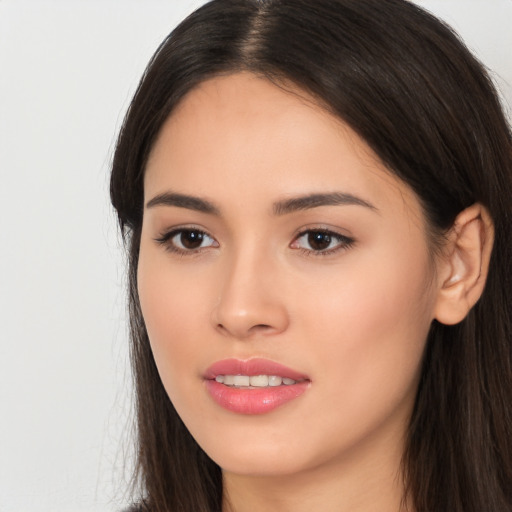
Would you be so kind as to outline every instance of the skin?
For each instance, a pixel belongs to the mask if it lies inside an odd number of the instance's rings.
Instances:
[[[397,512],[402,496],[400,464],[406,426],[412,410],[427,333],[439,309],[440,289],[449,276],[432,259],[423,215],[418,201],[410,188],[389,173],[367,145],[350,128],[315,104],[306,94],[294,89],[286,90],[248,72],[211,79],[190,92],[166,122],[151,153],[145,176],[145,207],[138,270],[138,283],[141,305],[157,367],[172,402],[195,439],[223,470],[226,493],[225,511],[366,511]],[[265,357],[306,374],[311,382],[305,394],[269,413],[257,416],[236,414],[219,407],[206,392],[203,374],[213,362],[229,358]],[[274,204],[294,197],[335,191],[348,193],[373,206],[350,204],[324,205],[276,215]],[[155,196],[171,192],[200,198],[216,205],[217,213],[199,212],[190,205],[147,205]],[[197,229],[208,235],[200,249],[175,251],[180,235],[164,242],[156,240],[179,228]],[[333,236],[328,251],[314,250],[303,231],[324,229],[352,239],[351,245]]]

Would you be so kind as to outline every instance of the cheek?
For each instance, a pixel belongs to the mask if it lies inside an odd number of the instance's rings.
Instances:
[[[295,317],[311,319],[328,339],[333,337],[327,334],[334,327],[343,337],[359,346],[361,342],[372,344],[381,339],[392,337],[396,334],[397,342],[404,337],[418,338],[418,327],[425,324],[429,325],[431,320],[431,311],[434,300],[430,276],[432,271],[426,251],[420,251],[405,247],[402,252],[390,249],[380,251],[380,256],[355,254],[349,256],[344,264],[334,270],[330,269],[318,274],[312,279],[306,275],[301,286],[305,291],[300,297],[297,306],[303,310]]]
[[[205,320],[205,310],[207,303],[207,292],[197,275],[173,272],[172,267],[166,265],[165,259],[158,254],[155,258],[150,249],[145,252],[142,247],[138,267],[138,289],[141,308],[157,368],[169,394],[183,386],[177,386],[181,373],[190,372],[191,367],[196,369],[199,349],[203,335]]]
[[[303,306],[301,330],[309,333],[308,339],[316,347],[311,353],[311,366],[317,368],[322,368],[324,373],[333,377],[333,382],[329,382],[330,389],[324,392],[333,400],[341,401],[344,405],[343,414],[353,414],[354,421],[348,421],[346,425],[358,425],[356,418],[374,414],[376,418],[381,410],[392,410],[414,395],[426,339],[431,321],[431,298],[425,270],[429,266],[425,258],[415,259],[412,263],[396,258],[386,260],[384,265],[368,265],[362,260],[359,265],[350,265],[350,272],[341,272],[320,292],[309,294],[309,300]],[[315,311],[314,315],[308,315],[306,310]]]

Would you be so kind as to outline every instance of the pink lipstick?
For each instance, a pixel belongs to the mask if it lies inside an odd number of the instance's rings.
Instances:
[[[215,402],[222,407],[230,411],[241,414],[263,414],[271,411],[300,396],[308,389],[310,382],[307,376],[273,361],[262,359],[239,360],[234,358],[215,362],[206,372],[204,376],[207,390]]]

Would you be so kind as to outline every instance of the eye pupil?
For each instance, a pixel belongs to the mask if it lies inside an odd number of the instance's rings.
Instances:
[[[200,247],[202,243],[204,238],[204,234],[198,231],[185,230],[181,233],[180,240],[181,244],[187,249],[196,249]]]
[[[332,240],[330,235],[326,233],[318,232],[311,232],[308,236],[308,242],[311,248],[318,251],[327,249],[330,245]]]

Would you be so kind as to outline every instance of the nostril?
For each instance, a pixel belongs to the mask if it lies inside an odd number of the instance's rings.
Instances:
[[[225,334],[230,334],[240,339],[247,338],[255,334],[268,332],[274,330],[273,326],[266,324],[257,324],[252,326],[247,329],[236,329],[233,325],[230,329],[221,323],[217,323],[217,330]]]
[[[254,334],[260,333],[261,334],[276,330],[271,325],[265,324],[257,324],[255,325],[254,325],[248,330],[247,335],[250,336]]]
[[[269,325],[265,324],[257,324],[250,329],[253,330],[267,330],[273,328]]]

